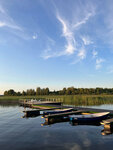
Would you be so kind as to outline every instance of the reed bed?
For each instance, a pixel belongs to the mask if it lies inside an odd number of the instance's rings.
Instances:
[[[0,98],[0,102],[13,102],[11,103],[17,102],[21,99],[42,99],[47,100],[58,101],[56,102],[60,101],[64,103],[63,104],[71,105],[82,106],[96,105],[109,104],[113,104],[113,95],[47,95],[41,96],[41,95],[39,96],[1,96]]]

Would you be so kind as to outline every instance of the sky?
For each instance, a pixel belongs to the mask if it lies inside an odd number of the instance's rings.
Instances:
[[[79,88],[83,87],[84,88],[106,87],[110,88],[113,87],[113,0],[101,0],[103,1],[95,0],[27,0],[0,0],[0,95],[6,90],[13,89],[17,91],[27,90],[26,89],[39,87],[43,88],[48,87],[52,90],[57,90],[61,89],[65,87],[73,86]]]

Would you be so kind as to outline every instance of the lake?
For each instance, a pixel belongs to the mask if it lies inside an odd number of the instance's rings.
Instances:
[[[16,150],[41,150],[39,149],[48,150],[86,150],[84,149],[91,150],[107,150],[112,149],[113,145],[113,134],[107,135],[105,136],[101,134],[102,129],[103,131],[103,126],[85,125],[81,125],[73,126],[68,122],[60,123],[52,124],[54,125],[41,126],[41,124],[45,122],[44,118],[40,118],[42,117],[40,116],[33,118],[21,118],[24,114],[21,112],[25,109],[22,107],[17,106],[19,105],[11,105],[7,104],[9,105],[0,105],[0,149],[3,150],[11,150],[9,149]],[[107,108],[108,110],[108,108],[112,109],[113,105],[103,105],[104,109]],[[102,106],[98,106],[98,108],[101,107],[102,109]]]

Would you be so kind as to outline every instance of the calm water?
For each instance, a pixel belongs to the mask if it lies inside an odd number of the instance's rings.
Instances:
[[[91,150],[107,150],[112,149],[113,145],[113,134],[108,135],[104,136],[101,133],[102,128],[103,130],[103,126],[92,126],[84,125],[72,126],[69,122],[61,123],[57,123],[52,125],[46,126],[41,126],[41,123],[44,123],[45,121],[41,116],[34,118],[25,119],[27,118],[20,118],[24,115],[22,112],[24,109],[22,107],[16,106],[2,106],[4,105],[0,106],[0,150],[41,150],[54,150],[52,149],[59,150],[86,150],[84,149]]]

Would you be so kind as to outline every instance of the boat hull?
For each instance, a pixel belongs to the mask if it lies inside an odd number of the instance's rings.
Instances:
[[[82,118],[78,117],[79,118],[74,117],[70,117],[70,121],[73,122],[86,123],[91,123],[100,122],[105,119],[107,118],[108,114],[106,114],[106,115],[98,117],[89,118],[85,117],[87,118],[84,118],[80,117]]]
[[[73,109],[68,109],[70,110],[59,111],[61,110],[57,111],[52,111],[44,112],[43,115],[47,115],[54,114],[64,113],[73,111]]]

